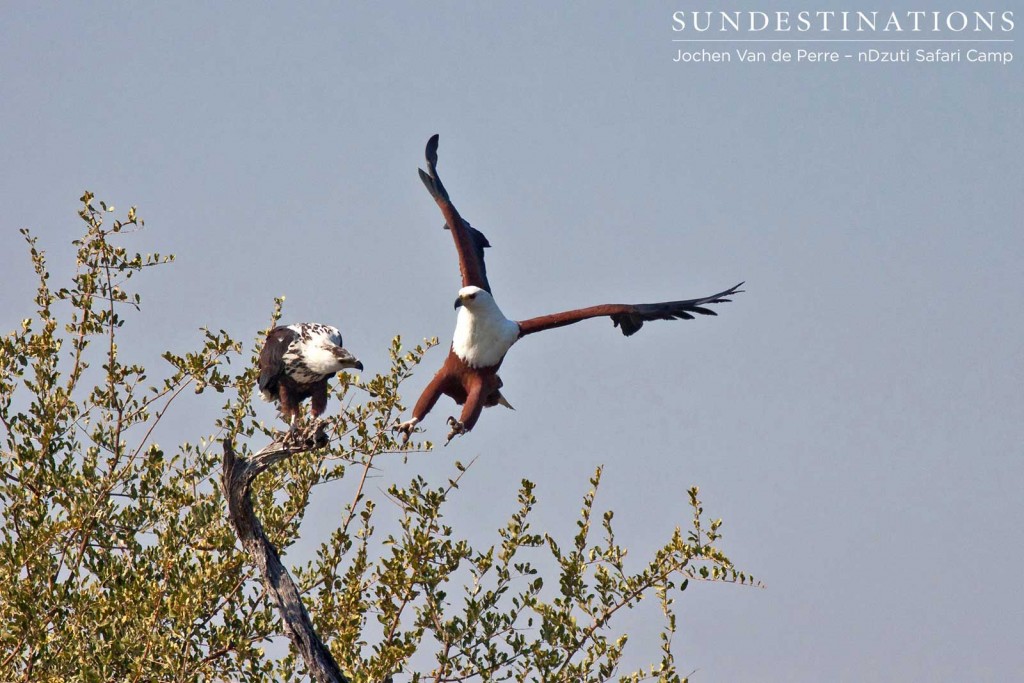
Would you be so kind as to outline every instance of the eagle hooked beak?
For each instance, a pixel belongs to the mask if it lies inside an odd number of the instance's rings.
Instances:
[[[454,305],[454,309],[457,309],[463,306],[463,300],[461,296],[455,300]]]
[[[362,363],[350,353],[344,349],[338,349],[337,353],[338,359],[341,363],[344,369],[342,371],[354,369],[361,372],[364,368]]]
[[[359,360],[354,360],[354,362],[351,362],[346,369],[341,371],[337,373],[338,378],[339,377],[348,370],[353,369],[357,370],[361,372],[364,370],[363,364]]]

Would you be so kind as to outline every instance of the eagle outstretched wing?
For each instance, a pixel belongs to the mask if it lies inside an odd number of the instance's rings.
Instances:
[[[517,322],[520,328],[519,337],[549,329],[572,324],[591,318],[606,316],[611,318],[614,326],[619,327],[624,335],[629,336],[638,331],[645,322],[655,320],[693,319],[695,314],[716,316],[716,312],[704,306],[714,304],[730,302],[729,296],[742,292],[739,288],[742,282],[727,290],[702,298],[680,301],[630,305],[626,304],[608,304],[573,310],[538,317]]]
[[[285,326],[275,328],[268,333],[266,341],[260,353],[259,364],[260,373],[258,381],[258,386],[261,391],[273,392],[277,390],[277,383],[284,370],[284,364],[283,357],[290,345],[294,342],[298,335],[295,331]]]
[[[445,228],[452,232],[459,258],[459,263],[464,287],[469,286],[476,286],[491,292],[487,278],[484,257],[484,248],[491,247],[486,237],[462,218],[452,204],[436,170],[439,135],[435,134],[428,140],[425,153],[428,171],[419,169],[419,176],[441,210],[446,222]]]

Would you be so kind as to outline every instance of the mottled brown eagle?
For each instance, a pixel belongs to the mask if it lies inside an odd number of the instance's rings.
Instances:
[[[363,364],[342,346],[342,337],[338,329],[332,326],[318,323],[301,323],[277,327],[270,331],[260,354],[258,387],[264,400],[278,402],[281,414],[294,430],[302,401],[311,397],[311,410],[313,418],[319,417],[326,408],[328,393],[327,379],[345,369],[363,370]]]

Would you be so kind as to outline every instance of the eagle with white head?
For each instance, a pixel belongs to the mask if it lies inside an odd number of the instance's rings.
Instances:
[[[455,242],[463,283],[455,304],[458,314],[451,349],[442,367],[426,387],[414,407],[412,418],[396,426],[405,441],[444,393],[463,406],[460,418],[449,417],[449,440],[474,428],[483,408],[498,405],[511,407],[500,391],[503,384],[498,371],[509,349],[520,339],[528,335],[598,317],[607,317],[627,336],[634,335],[646,322],[655,320],[694,319],[696,314],[710,316],[717,315],[708,305],[730,302],[729,296],[740,292],[741,283],[724,291],[702,298],[646,304],[606,304],[556,313],[518,321],[507,319],[492,296],[484,261],[484,249],[491,246],[486,237],[461,217],[453,205],[436,171],[438,136],[433,135],[426,146],[427,171],[419,170],[420,177],[440,209]]]
[[[328,397],[328,378],[346,369],[364,370],[362,363],[342,346],[342,335],[336,327],[318,323],[301,323],[273,328],[269,333],[260,354],[258,386],[265,401],[278,401],[281,414],[289,422],[291,430],[295,430],[301,402],[311,397],[311,413],[315,420],[325,411]]]

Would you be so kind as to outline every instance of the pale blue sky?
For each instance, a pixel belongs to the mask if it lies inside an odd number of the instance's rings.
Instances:
[[[695,681],[1011,680],[1024,672],[1022,445],[1024,441],[1024,238],[1021,230],[1022,82],[1020,65],[674,65],[670,3],[392,3],[7,5],[0,30],[0,194],[4,203],[0,330],[28,315],[33,279],[16,229],[31,226],[53,258],[52,272],[66,272],[78,198],[86,187],[117,206],[137,205],[148,226],[136,248],[178,254],[177,265],[144,279],[145,323],[126,329],[126,342],[145,361],[196,345],[202,324],[250,337],[265,325],[274,295],[287,294],[286,319],[336,323],[369,372],[385,367],[390,337],[450,339],[458,277],[452,244],[416,174],[428,136],[441,133],[441,173],[460,211],[489,237],[488,270],[497,300],[513,319],[596,303],[652,301],[706,295],[746,279],[746,291],[711,320],[652,324],[628,340],[601,320],[527,339],[512,351],[501,372],[515,412],[489,409],[471,435],[425,458],[386,467],[380,485],[423,471],[443,481],[453,461],[477,457],[450,522],[483,540],[512,512],[519,478],[538,481],[539,518],[568,533],[592,468],[604,462],[607,476],[599,501],[617,509],[618,535],[644,554],[686,520],[685,488],[700,484],[709,512],[725,518],[725,550],[740,566],[765,580],[766,590],[697,585],[681,599],[680,657]],[[312,544],[349,494],[326,492],[303,531]],[[180,440],[195,440],[213,417],[196,409],[180,417]],[[437,348],[406,389],[410,405],[446,352]],[[454,405],[443,399],[424,425],[437,440]],[[642,612],[634,618],[638,642],[649,635]]]

